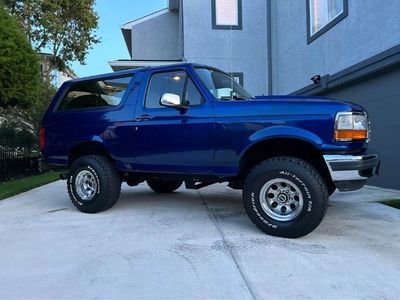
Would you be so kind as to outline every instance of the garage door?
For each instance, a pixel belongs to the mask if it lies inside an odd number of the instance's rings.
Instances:
[[[387,188],[400,189],[400,175],[399,171],[400,167],[400,68],[370,79],[330,92],[324,96],[345,100],[360,104],[368,111],[372,125],[372,131],[370,149],[379,153],[382,160],[380,176],[374,178],[369,180],[368,184]]]

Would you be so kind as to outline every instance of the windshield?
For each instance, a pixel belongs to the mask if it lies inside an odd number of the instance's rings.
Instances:
[[[203,68],[196,68],[195,70],[205,85],[208,89],[214,96],[216,98],[220,100],[243,100],[251,98],[255,98],[251,95],[230,76],[222,72],[211,69]]]

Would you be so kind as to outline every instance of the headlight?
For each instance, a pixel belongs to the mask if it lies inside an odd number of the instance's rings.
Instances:
[[[369,132],[369,125],[368,118],[366,113],[352,112],[339,112],[336,114],[335,125],[334,140],[339,141],[365,140],[369,139],[368,138]]]

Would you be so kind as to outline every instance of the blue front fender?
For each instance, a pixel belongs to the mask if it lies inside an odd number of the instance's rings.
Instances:
[[[324,142],[315,134],[311,132],[297,127],[287,126],[274,126],[265,128],[254,133],[248,138],[250,143],[243,153],[250,147],[258,142],[276,138],[290,138],[300,140],[307,142],[311,144],[318,149],[324,148],[323,147]]]

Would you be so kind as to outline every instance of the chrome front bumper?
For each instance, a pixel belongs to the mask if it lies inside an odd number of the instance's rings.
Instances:
[[[332,180],[337,188],[342,191],[347,191],[359,189],[366,183],[367,178],[371,177],[378,173],[379,171],[380,160],[377,154],[370,154],[366,155],[355,156],[351,155],[324,155],[324,158],[330,173]]]

